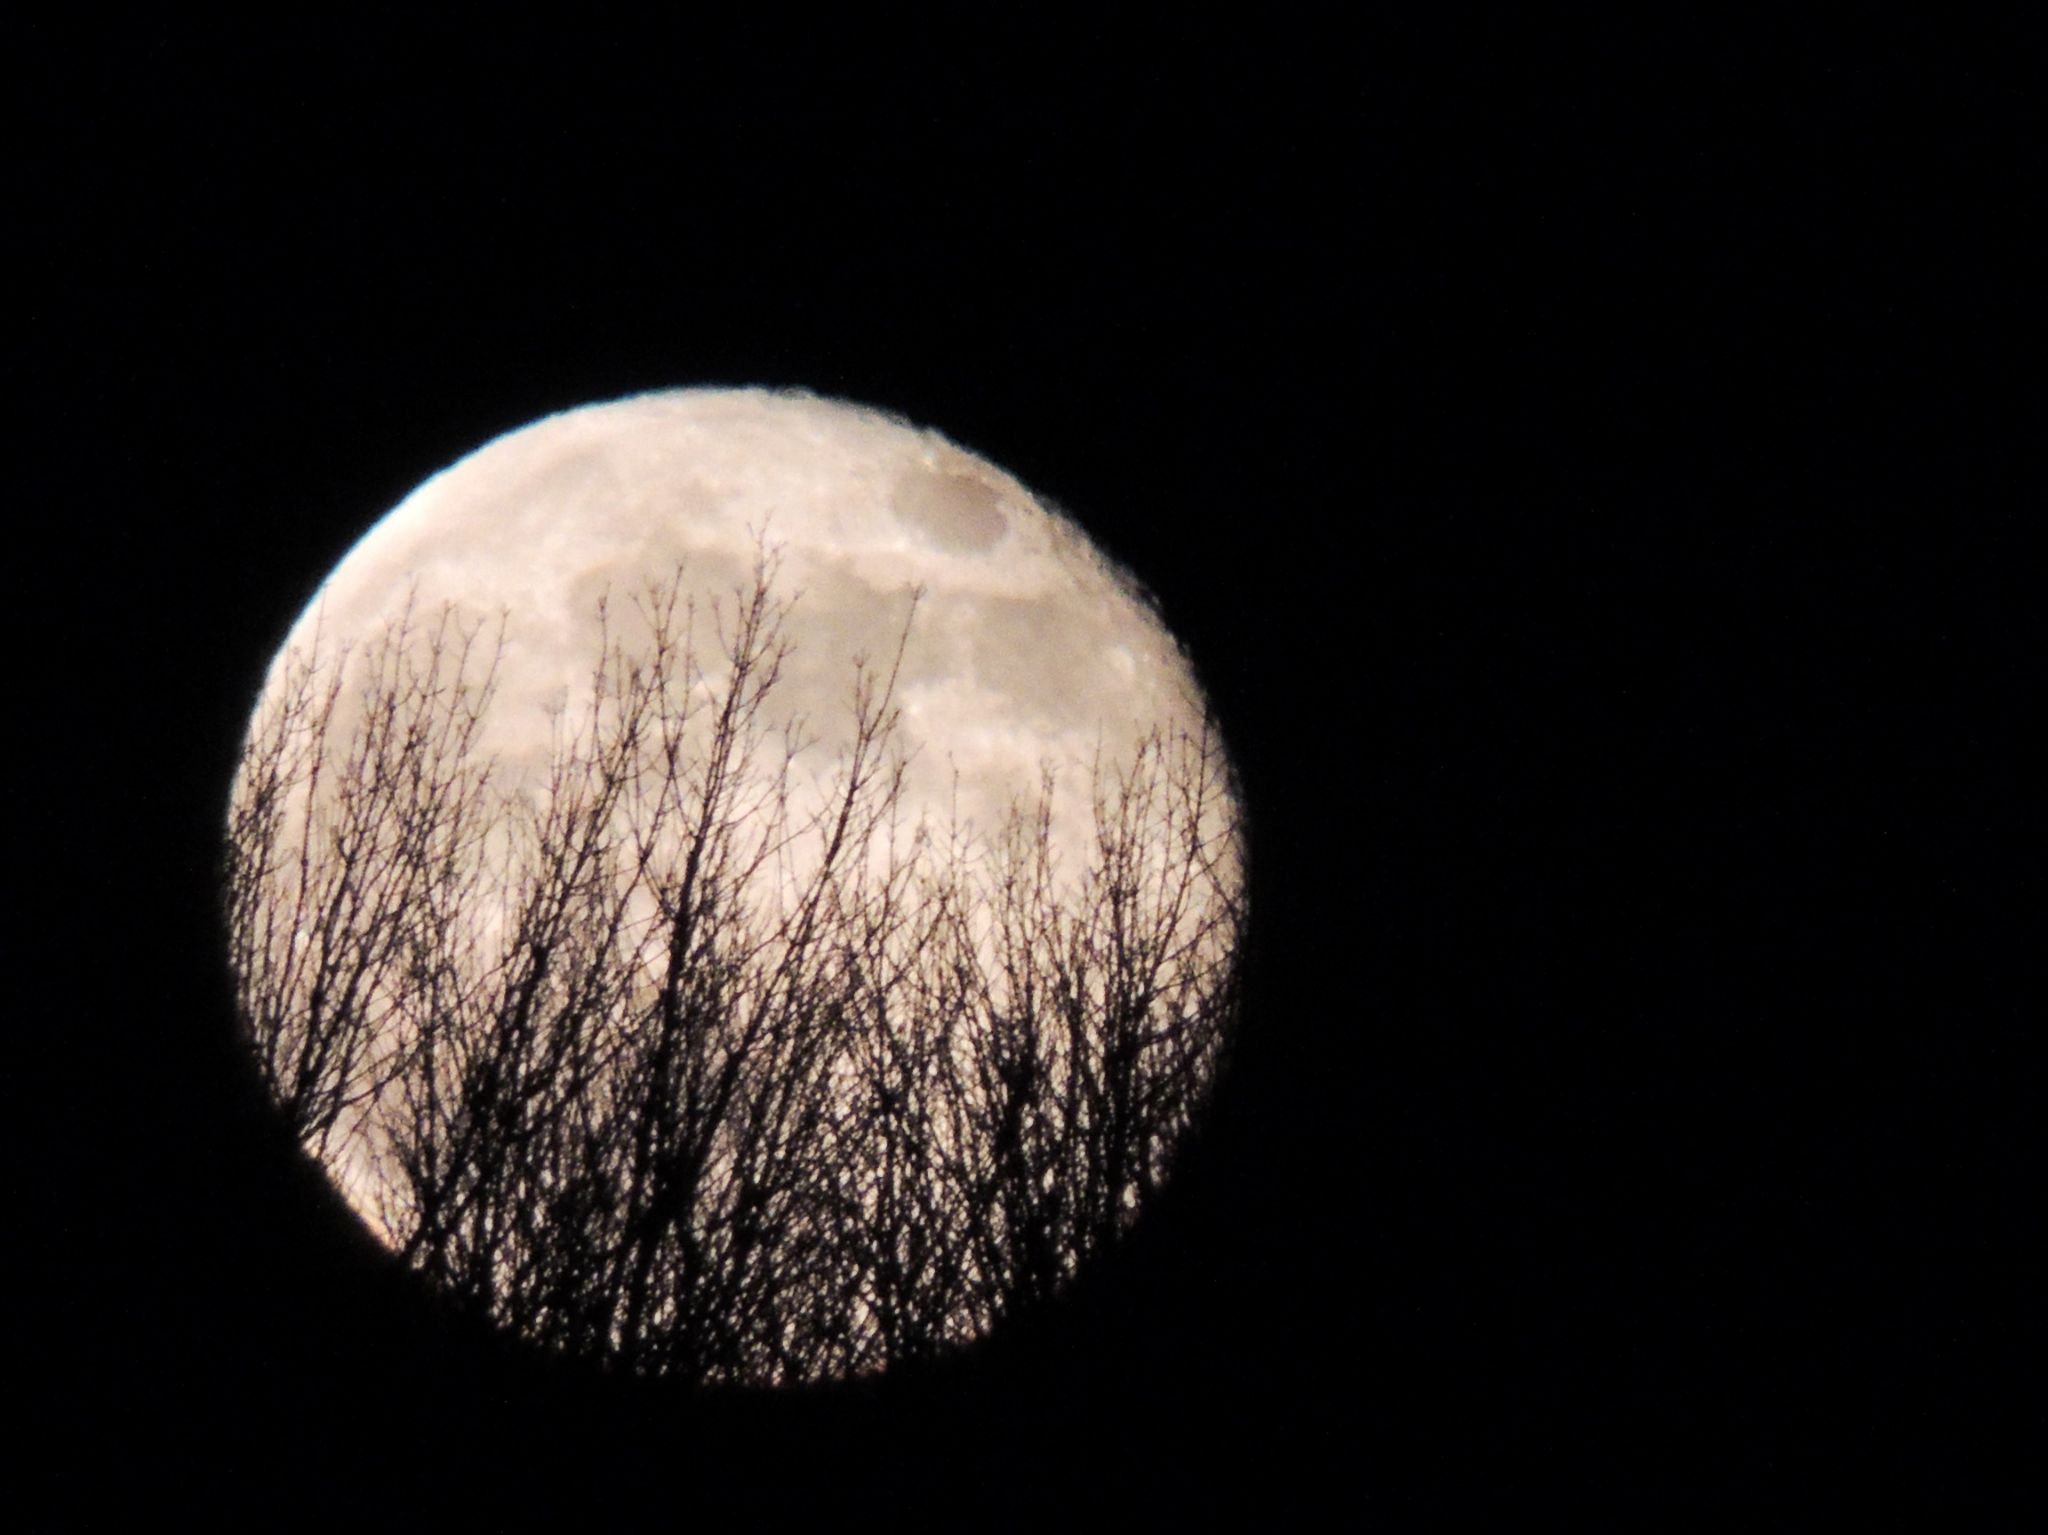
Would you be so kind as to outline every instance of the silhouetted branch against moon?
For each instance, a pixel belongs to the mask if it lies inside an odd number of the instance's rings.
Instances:
[[[331,576],[271,667],[231,794],[224,865],[231,964],[255,1061],[302,1142],[398,1258],[465,1306],[523,1338],[624,1369],[704,1381],[794,1384],[877,1370],[978,1337],[1019,1306],[1052,1294],[1144,1209],[1201,1109],[1236,1017],[1245,852],[1231,767],[1187,663],[1147,602],[1013,479],[929,431],[808,395],[709,390],[646,396],[553,417],[498,440],[422,486],[369,533]]]

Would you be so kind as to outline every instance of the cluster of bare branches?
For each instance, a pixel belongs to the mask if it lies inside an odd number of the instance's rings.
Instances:
[[[293,655],[264,699],[233,793],[225,869],[232,966],[259,1064],[297,1132],[407,1263],[478,1313],[526,1338],[638,1371],[709,1381],[793,1383],[874,1370],[979,1335],[1009,1310],[1048,1295],[1144,1207],[1213,1079],[1235,1013],[1242,914],[1236,801],[1213,733],[1159,732],[1091,776],[1094,843],[1084,868],[1060,867],[1052,776],[993,829],[906,823],[894,671],[854,664],[851,735],[821,790],[798,772],[809,742],[770,708],[789,648],[770,555],[747,587],[700,615],[671,581],[635,603],[636,625],[610,620],[583,708],[558,720],[544,782],[500,785],[478,744],[503,647],[451,609],[424,623],[411,612],[358,658]]]

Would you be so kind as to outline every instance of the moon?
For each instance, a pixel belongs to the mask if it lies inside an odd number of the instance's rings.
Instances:
[[[227,930],[243,1021],[269,1088],[347,1202],[402,1260],[515,1334],[613,1365],[710,1381],[783,1384],[861,1373],[977,1337],[1015,1308],[1045,1298],[1139,1216],[1214,1082],[1235,1013],[1246,851],[1235,779],[1192,666],[1138,581],[1103,555],[1075,522],[987,460],[885,412],[794,391],[723,389],[654,393],[556,414],[495,439],[422,484],[369,530],[319,587],[270,666],[229,801]]]

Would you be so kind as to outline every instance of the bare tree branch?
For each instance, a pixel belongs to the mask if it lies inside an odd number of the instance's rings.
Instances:
[[[878,1369],[976,1337],[1007,1312],[1052,1295],[1158,1191],[1215,1075],[1238,1008],[1242,843],[1227,765],[1214,731],[1153,733],[1124,761],[1097,760],[1088,786],[1094,837],[1080,868],[1060,867],[1053,774],[991,834],[908,820],[896,687],[916,601],[888,665],[853,664],[847,743],[820,789],[797,772],[812,741],[774,706],[791,647],[774,555],[763,546],[749,583],[701,613],[676,577],[640,593],[625,625],[600,606],[601,644],[583,707],[556,720],[550,763],[536,783],[500,783],[479,747],[504,638],[454,611],[403,617],[361,651],[288,655],[254,721],[231,802],[224,869],[232,964],[257,1063],[295,1129],[407,1263],[481,1315],[539,1343],[632,1370],[710,1381],[795,1382]]]

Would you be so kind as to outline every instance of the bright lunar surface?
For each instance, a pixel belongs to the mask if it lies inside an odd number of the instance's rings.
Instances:
[[[271,1086],[349,1200],[394,1251],[501,1323],[555,1346],[703,1379],[786,1382],[857,1372],[977,1335],[1023,1298],[1045,1292],[1138,1208],[1212,1081],[1234,992],[1244,853],[1234,783],[1191,667],[1137,585],[1012,476],[934,433],[883,413],[802,393],[733,389],[657,393],[564,412],[498,438],[424,483],[369,531],[327,579],[287,637],[260,699],[231,810],[231,940],[241,999]],[[706,733],[755,677],[755,733],[776,746],[709,762]],[[629,730],[630,658],[652,655],[664,590],[678,655]],[[746,672],[742,614],[770,588],[774,655]],[[764,889],[780,915],[738,937],[704,935]],[[895,711],[884,738],[862,744],[857,681]],[[630,783],[611,799],[564,790],[564,744],[578,772]],[[492,818],[526,827],[513,842],[459,829]],[[887,814],[868,817],[874,776],[889,785]],[[837,851],[848,823],[866,840],[853,858]]]
[[[539,772],[549,749],[551,719],[586,682],[599,645],[595,602],[608,590],[619,603],[682,568],[688,594],[725,599],[746,582],[760,537],[780,551],[780,587],[793,597],[793,647],[777,697],[823,736],[810,755],[826,761],[846,720],[850,657],[889,660],[921,591],[896,690],[913,756],[906,801],[914,811],[960,815],[986,827],[1013,796],[1036,791],[1041,765],[1084,774],[1099,747],[1118,755],[1152,727],[1201,728],[1201,694],[1176,644],[1126,578],[1101,557],[1078,528],[993,464],[886,414],[805,394],[745,390],[663,392],[565,412],[503,436],[423,484],[364,537],[322,587],[285,644],[358,642],[399,616],[409,597],[423,613],[448,600],[484,615],[509,612],[500,688],[483,744],[514,775]],[[1056,800],[1060,840],[1071,849],[1089,835],[1079,795]]]

